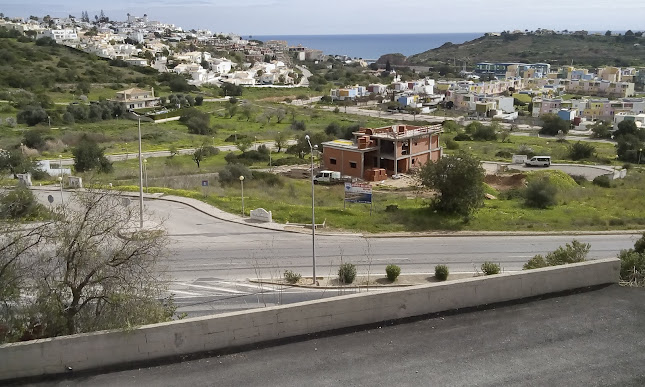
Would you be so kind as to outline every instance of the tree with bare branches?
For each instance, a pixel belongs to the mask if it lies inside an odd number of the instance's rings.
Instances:
[[[126,328],[143,324],[166,321],[172,318],[174,311],[172,300],[165,297],[166,285],[159,262],[167,253],[165,232],[160,229],[147,230],[138,229],[138,208],[126,206],[122,196],[111,192],[90,190],[76,194],[64,207],[57,210],[53,220],[34,228],[25,227],[28,231],[17,230],[1,240],[0,250],[22,251],[14,260],[12,268],[28,267],[23,273],[24,282],[20,284],[20,298],[31,300],[25,305],[14,305],[21,308],[13,314],[22,315],[23,325],[14,329],[23,331],[21,339],[48,337],[107,329]],[[24,246],[21,250],[16,246]]]

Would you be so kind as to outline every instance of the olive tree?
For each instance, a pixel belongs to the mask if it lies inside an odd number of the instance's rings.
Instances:
[[[484,181],[485,173],[478,160],[468,154],[463,153],[458,155],[448,155],[435,162],[430,162],[419,168],[418,175],[422,185],[437,191],[437,196],[433,202],[433,206],[438,212],[467,216],[483,206],[484,198]]]
[[[138,228],[138,206],[124,206],[124,199],[120,194],[91,190],[77,193],[54,216],[53,220],[37,228],[23,227],[3,238],[0,249],[6,246],[26,246],[9,267],[22,268],[21,298],[22,304],[13,304],[15,321],[23,320],[22,324],[14,328],[14,335],[23,339],[49,337],[108,329],[124,328],[169,320],[174,314],[173,301],[165,296],[167,282],[159,263],[167,254],[167,237],[162,229],[142,230]],[[15,334],[15,330],[22,331],[20,335]]]

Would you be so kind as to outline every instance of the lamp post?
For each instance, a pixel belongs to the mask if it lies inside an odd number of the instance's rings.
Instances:
[[[140,116],[138,122],[138,134],[139,156],[139,202],[140,228],[143,228],[143,171],[142,152],[141,133]]]
[[[144,161],[144,165],[145,183],[146,193],[148,193],[148,181],[147,164],[147,158],[144,158],[143,163]]]
[[[235,131],[234,134],[234,139],[237,144],[237,131]]]
[[[62,176],[59,176],[58,178],[60,185],[61,203],[63,205],[64,205],[63,188],[63,180]]]
[[[244,176],[240,174],[239,178],[241,185],[241,194],[242,212],[242,216],[246,215],[245,214],[244,205],[244,197],[243,186]]]
[[[62,155],[59,155],[59,176],[63,177],[62,166]]]
[[[314,149],[317,149],[317,144],[316,146],[312,146],[309,135],[306,135],[305,138],[307,141],[310,148],[311,154],[311,186],[312,208],[312,250],[313,284],[316,284],[316,257],[315,234],[315,211],[314,188]]]
[[[638,163],[636,164],[640,164],[641,157],[643,149],[641,148],[639,149],[638,158]]]
[[[51,127],[51,119],[49,115],[48,117],[48,125],[50,129]]]
[[[258,136],[254,136],[254,142],[256,152],[258,150],[257,137]]]

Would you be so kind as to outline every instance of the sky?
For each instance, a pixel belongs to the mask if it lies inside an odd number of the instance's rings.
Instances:
[[[91,17],[102,10],[113,20],[125,20],[127,12],[139,16],[147,14],[149,19],[177,25],[186,29],[208,29],[215,33],[235,33],[243,36],[254,35],[379,34],[478,32],[542,28],[558,30],[571,30],[606,31],[645,30],[645,1],[641,0],[548,0],[519,2],[471,0],[408,0],[404,1],[364,0],[118,0],[104,1],[92,0],[1,0],[0,11],[7,16],[49,15],[59,17],[69,15],[80,16],[82,11],[87,11]]]

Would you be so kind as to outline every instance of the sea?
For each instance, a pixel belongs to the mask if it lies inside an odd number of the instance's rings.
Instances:
[[[289,46],[296,46],[301,45],[308,48],[321,50],[328,55],[344,55],[354,58],[361,58],[368,61],[376,61],[381,55],[393,53],[400,53],[406,56],[420,53],[440,46],[447,42],[458,44],[483,36],[483,33],[435,33],[431,34],[366,34],[344,35],[261,35],[245,36],[245,38],[255,39],[263,41],[272,40],[286,40]]]

